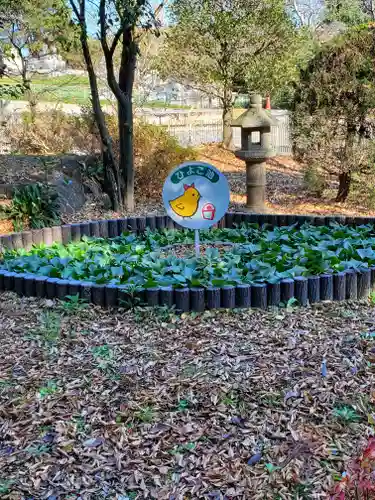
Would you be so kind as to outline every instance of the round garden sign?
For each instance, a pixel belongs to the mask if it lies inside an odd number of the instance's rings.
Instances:
[[[203,162],[191,161],[180,165],[172,171],[165,181],[163,189],[163,202],[168,215],[176,222],[185,228],[197,230],[203,229],[207,229],[217,223],[225,214],[229,205],[230,195],[229,186],[226,177],[212,165]]]

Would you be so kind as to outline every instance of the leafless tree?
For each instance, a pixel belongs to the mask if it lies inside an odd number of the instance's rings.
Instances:
[[[157,14],[162,6],[161,3],[155,12],[148,0],[88,0],[69,0],[80,32],[80,41],[89,78],[94,118],[101,138],[106,189],[112,200],[114,210],[124,207],[129,210],[134,210],[134,171],[133,148],[133,90],[137,58],[139,51],[139,41],[144,34],[158,29]],[[95,71],[88,42],[88,9],[97,17],[99,25],[98,37],[100,41],[105,61],[107,83],[117,102],[118,108],[119,148],[119,154],[117,159],[113,150],[112,139],[109,133],[105,115],[102,109],[98,87],[98,78]],[[116,47],[120,47],[120,67],[117,75],[114,61]]]
[[[306,27],[314,30],[320,26],[322,20],[322,16],[324,8],[324,0],[287,0],[287,6],[290,11],[292,16],[297,24],[301,27]]]

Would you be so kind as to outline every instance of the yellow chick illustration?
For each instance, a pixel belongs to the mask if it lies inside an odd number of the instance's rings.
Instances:
[[[190,186],[184,183],[184,193],[180,196],[168,202],[172,209],[176,214],[182,217],[191,217],[197,212],[199,203],[201,196],[199,192],[195,187],[194,182]]]

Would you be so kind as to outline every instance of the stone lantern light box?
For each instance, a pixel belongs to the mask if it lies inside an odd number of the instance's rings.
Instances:
[[[271,140],[271,127],[277,124],[277,121],[273,119],[268,111],[262,108],[262,97],[256,94],[251,96],[250,105],[249,109],[232,122],[232,127],[241,127],[241,149],[234,152],[236,156],[246,162],[247,190],[247,207],[250,211],[259,212],[265,212],[266,159],[275,155]]]

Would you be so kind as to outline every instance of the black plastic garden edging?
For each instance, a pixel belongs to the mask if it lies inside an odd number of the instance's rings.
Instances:
[[[321,301],[356,299],[367,298],[371,290],[375,285],[375,267],[359,271],[349,270],[341,273],[282,279],[279,283],[241,284],[234,286],[199,288],[183,288],[161,287],[144,289],[137,293],[137,302],[152,306],[174,306],[178,312],[199,311],[220,308],[244,308],[251,307],[263,309],[285,303],[294,298],[303,306]],[[54,242],[66,244],[72,241],[79,241],[83,236],[109,238],[117,237],[125,231],[141,233],[147,229],[180,229],[178,225],[166,215],[152,216],[93,221],[71,224],[16,233],[0,236],[0,252],[4,249],[30,249],[34,243],[50,245]],[[68,295],[77,295],[90,302],[105,307],[114,307],[134,299],[125,286],[108,284],[103,285],[87,282],[67,280],[0,270],[0,291],[13,291],[22,296],[32,296],[63,299]],[[234,212],[228,212],[218,225],[222,228],[232,228],[243,223],[267,224],[272,227],[288,226],[294,224],[301,225],[306,222],[318,226],[328,225],[333,222],[354,226],[366,224],[375,224],[375,218],[334,216],[330,217],[276,214],[253,214]]]

